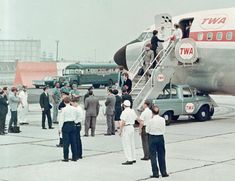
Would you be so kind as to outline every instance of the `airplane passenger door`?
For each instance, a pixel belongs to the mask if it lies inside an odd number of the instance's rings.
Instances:
[[[154,19],[155,23],[155,29],[158,30],[158,38],[162,40],[166,40],[168,37],[169,39],[172,33],[172,19],[171,15],[167,14],[168,13],[165,13],[161,14],[155,15]],[[168,46],[169,42],[169,41],[162,43],[164,49]]]

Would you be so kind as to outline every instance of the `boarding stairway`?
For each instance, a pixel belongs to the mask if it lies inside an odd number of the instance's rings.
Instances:
[[[174,54],[175,47],[175,43],[171,42],[166,49],[161,50],[154,60],[150,65],[145,71],[143,75],[139,78],[138,73],[139,68],[143,63],[142,56],[143,52],[141,52],[141,53],[137,60],[133,65],[130,70],[134,75],[133,80],[133,84],[131,93],[130,93],[134,101],[133,102],[133,107],[135,110],[139,110],[146,99],[152,99],[157,98],[160,93],[163,89],[170,81],[174,74],[177,64],[178,66],[178,61],[175,57],[175,52]],[[157,60],[160,55],[160,59],[154,69],[151,69],[153,62]],[[151,77],[149,78],[147,82],[146,81],[145,76],[149,70],[150,74],[151,72]]]

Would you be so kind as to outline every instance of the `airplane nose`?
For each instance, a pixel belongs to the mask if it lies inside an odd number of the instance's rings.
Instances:
[[[134,40],[130,42],[126,45],[121,48],[116,52],[114,56],[114,60],[117,65],[125,67],[123,68],[127,70],[128,70],[126,56],[126,49],[128,45],[139,42],[141,42],[137,39]]]
[[[114,60],[117,65],[125,67],[123,68],[127,70],[128,70],[127,66],[126,57],[126,45],[124,46],[117,51],[114,56]]]

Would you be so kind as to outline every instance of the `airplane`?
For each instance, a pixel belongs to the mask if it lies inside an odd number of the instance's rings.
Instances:
[[[171,36],[173,26],[175,23],[179,24],[184,34],[187,26],[191,23],[191,29],[190,27],[189,37],[186,37],[175,45],[171,52],[173,54],[170,59],[176,58],[178,63],[174,64],[175,68],[171,75],[167,81],[171,80],[172,83],[184,83],[196,88],[199,90],[212,94],[235,95],[235,27],[235,8],[227,8],[221,9],[209,10],[185,14],[180,16],[172,17],[167,13],[161,14],[155,16],[155,24],[145,29],[136,40],[134,40],[124,46],[117,51],[114,56],[114,60],[118,65],[122,66],[127,70],[135,74],[132,69],[134,64],[140,60],[141,52],[143,52],[145,46],[151,39],[153,30],[157,29],[159,33],[158,37],[163,39]],[[162,44],[165,50],[169,49],[170,41],[167,41]],[[172,65],[168,64],[169,68]],[[158,72],[158,79],[160,75]],[[144,96],[145,99],[148,96]]]

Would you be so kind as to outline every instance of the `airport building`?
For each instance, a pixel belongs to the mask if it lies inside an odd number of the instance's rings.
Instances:
[[[25,61],[38,61],[40,60],[41,50],[41,41],[39,40],[0,40],[0,62],[6,62]]]

